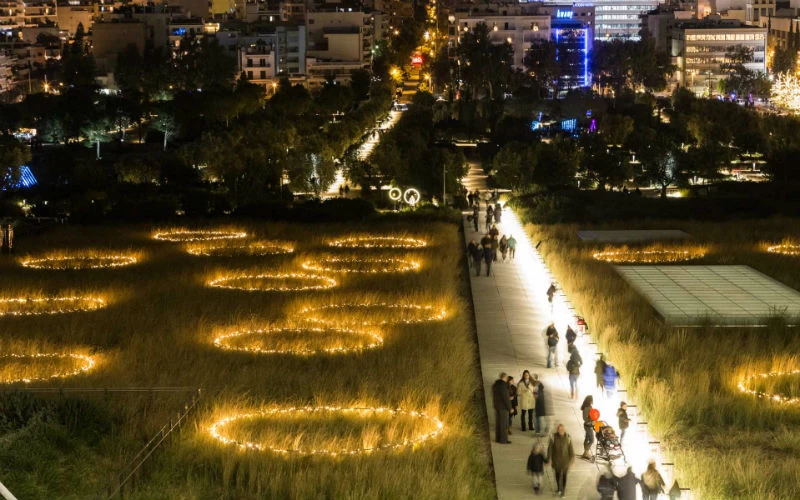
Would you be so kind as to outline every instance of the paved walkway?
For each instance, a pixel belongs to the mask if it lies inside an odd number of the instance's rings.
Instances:
[[[576,457],[582,453],[584,435],[579,407],[585,394],[593,394],[602,419],[616,426],[615,412],[623,392],[605,401],[595,389],[594,364],[597,357],[596,347],[588,335],[579,337],[576,343],[584,361],[580,383],[579,401],[570,400],[568,376],[564,365],[567,358],[565,334],[567,323],[573,322],[575,313],[562,294],[558,293],[552,306],[547,302],[546,291],[552,279],[538,252],[512,211],[506,208],[498,228],[501,234],[512,234],[517,241],[516,260],[493,264],[491,276],[485,277],[485,266],[480,277],[471,272],[471,285],[474,303],[482,374],[492,440],[491,448],[499,500],[534,499],[530,476],[526,472],[527,457],[536,439],[545,439],[520,430],[519,416],[514,419],[511,444],[494,443],[494,412],[492,407],[491,387],[501,371],[513,376],[518,383],[524,369],[539,374],[548,396],[551,433],[556,423],[564,423],[572,439]],[[646,424],[638,425],[634,407],[630,411],[633,421],[625,439],[625,454],[636,472],[641,472],[646,465],[648,457],[653,456],[663,463],[658,454],[658,445],[646,434]],[[604,463],[595,464],[576,458],[568,476],[566,498],[586,500],[599,498],[596,488],[597,477]],[[546,369],[547,351],[543,333],[550,321],[554,321],[560,334],[559,352],[560,368]],[[478,241],[484,234],[484,216],[486,204],[482,204],[479,232],[474,232],[472,222],[464,219],[465,239]],[[551,497],[555,490],[552,469],[545,467],[550,472],[542,496]],[[672,470],[667,466],[661,466],[665,480],[670,484]]]

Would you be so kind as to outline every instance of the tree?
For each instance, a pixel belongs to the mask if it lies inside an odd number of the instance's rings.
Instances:
[[[82,130],[82,135],[87,138],[88,142],[96,145],[96,160],[100,160],[101,156],[100,145],[110,140],[109,130],[111,127],[107,117],[99,115],[89,122]]]
[[[95,74],[96,68],[94,59],[89,50],[89,45],[83,25],[79,23],[72,43],[65,46],[62,56],[62,79],[67,86],[93,86],[95,83]]]
[[[368,71],[361,69],[351,70],[351,75],[350,88],[356,101],[362,101],[368,98],[371,82],[371,76]]]
[[[122,158],[113,165],[119,182],[134,184],[144,184],[157,181],[161,174],[156,162],[138,157],[127,156]]]
[[[16,186],[20,178],[20,167],[30,162],[31,158],[30,149],[23,143],[19,141],[11,135],[3,133],[0,137],[0,193],[12,187]]]
[[[161,105],[156,111],[157,114],[153,117],[152,122],[154,128],[164,134],[163,141],[163,150],[166,151],[169,137],[177,133],[178,129],[178,125],[173,111],[169,109],[166,105]]]
[[[510,78],[513,51],[511,45],[504,41],[499,44],[493,43],[489,37],[489,27],[484,23],[479,23],[470,31],[463,35],[458,47],[458,58],[460,62],[460,70],[462,79],[470,92],[473,100],[484,94],[489,100],[494,99],[501,84],[508,82]]]
[[[551,188],[557,188],[575,185],[581,155],[574,141],[568,138],[557,136],[549,143],[544,143],[540,145],[538,157],[532,180],[534,184]]]
[[[639,152],[639,157],[644,169],[642,179],[649,183],[660,187],[660,194],[661,198],[666,198],[667,194],[667,188],[678,180],[679,174],[677,156],[679,149],[677,144],[675,144],[669,134],[661,133],[653,133],[653,140],[648,147]]]
[[[769,94],[769,83],[765,75],[761,73],[757,73],[748,69],[746,65],[753,61],[753,50],[748,47],[740,45],[728,47],[725,56],[725,62],[721,64],[721,68],[727,75],[726,79],[720,82],[721,90],[729,94],[734,94],[741,97],[745,97],[752,94],[758,97],[767,97]]]
[[[800,111],[800,81],[794,74],[786,73],[777,75],[772,86],[771,99],[774,104],[794,112]]]
[[[537,40],[532,43],[530,50],[524,56],[524,64],[532,79],[537,86],[539,93],[539,99],[543,98],[550,94],[554,96],[558,96],[558,85],[560,80],[562,67],[558,63],[556,53],[556,45],[554,41],[550,40]],[[545,91],[544,95],[541,90]]]
[[[625,144],[627,138],[633,132],[634,126],[634,121],[631,117],[619,114],[609,114],[601,118],[598,130],[599,134],[605,139],[607,144],[618,146]]]
[[[585,137],[583,141],[583,153],[581,157],[581,164],[587,178],[596,184],[598,191],[604,191],[607,186],[614,187],[622,185],[630,176],[627,159],[628,155],[626,151],[613,143],[609,145],[607,137],[599,134],[592,134]]]
[[[529,144],[513,141],[502,147],[493,160],[493,175],[497,185],[515,190],[519,190],[527,187],[532,183],[533,173],[537,160],[537,148],[535,143]]]
[[[786,47],[788,48],[776,48],[771,64],[770,70],[774,74],[794,73],[795,71],[797,56],[797,48]]]

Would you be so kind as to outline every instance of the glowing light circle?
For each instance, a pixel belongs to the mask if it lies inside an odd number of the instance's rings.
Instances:
[[[75,362],[76,366],[75,368],[57,371],[46,376],[0,379],[0,384],[27,383],[49,380],[74,376],[87,372],[95,366],[96,362],[92,357],[84,355],[68,353],[64,354],[60,353],[37,353],[33,354],[8,354],[0,355],[0,367],[2,366],[2,362],[8,360],[20,362],[59,359],[69,359]]]
[[[346,248],[385,249],[412,249],[423,248],[427,246],[427,241],[416,238],[397,236],[373,236],[366,235],[362,236],[354,236],[330,241],[328,245],[334,247]]]
[[[301,266],[307,270],[316,271],[346,273],[401,273],[420,270],[420,262],[411,260],[399,258],[345,257],[324,257],[306,261]]]
[[[789,256],[795,257],[800,256],[800,244],[784,243],[778,245],[774,245],[767,248],[767,252],[774,253]]]
[[[227,333],[214,339],[213,344],[220,349],[231,351],[239,351],[260,354],[286,354],[304,356],[319,354],[344,354],[377,348],[383,345],[383,338],[375,332],[344,328],[291,328],[283,327],[261,329],[243,330]],[[355,342],[348,346],[309,348],[278,348],[272,349],[257,345],[232,345],[231,341],[239,338],[252,336],[267,337],[278,336],[286,333],[314,336],[331,335],[343,337],[349,337],[356,340],[360,338],[365,341],[359,344]]]
[[[403,192],[400,188],[394,187],[390,189],[388,194],[390,199],[394,201],[399,201],[402,197]]]
[[[705,256],[706,251],[701,249],[689,250],[670,249],[656,250],[621,250],[598,252],[593,254],[593,259],[616,264],[650,264],[684,262],[699,259]]]
[[[246,243],[242,242],[241,244],[225,245],[227,244],[216,244],[190,247],[185,250],[190,254],[196,256],[213,257],[261,256],[294,253],[294,247],[286,243],[274,242],[264,242]]]
[[[420,193],[417,189],[409,188],[403,194],[403,201],[409,205],[414,206],[420,201],[421,197]]]
[[[364,455],[376,452],[415,447],[440,435],[444,429],[444,424],[440,419],[417,411],[376,407],[353,407],[349,408],[328,406],[319,407],[299,407],[268,409],[247,413],[236,414],[217,421],[208,428],[209,434],[215,439],[226,445],[234,445],[241,449],[295,456],[326,456],[330,457],[343,456]],[[433,430],[418,435],[398,442],[388,442],[369,447],[342,449],[310,449],[299,446],[292,448],[284,448],[267,443],[248,441],[238,441],[225,435],[225,428],[234,422],[259,418],[284,418],[293,414],[307,418],[316,413],[324,413],[345,415],[349,414],[382,416],[387,415],[392,417],[407,416],[419,421],[427,423],[432,426]]]
[[[321,290],[333,288],[339,284],[335,279],[326,276],[302,273],[286,273],[284,274],[270,274],[225,276],[208,282],[207,285],[211,287],[249,291],[276,292],[287,292]],[[246,282],[263,282],[264,284],[260,286],[247,286]],[[281,285],[281,282],[294,281],[299,283],[292,286]],[[303,285],[303,283],[315,282],[318,284],[309,284]],[[244,283],[236,285],[237,282],[244,282]]]
[[[25,259],[21,261],[21,265],[28,268],[54,270],[75,270],[98,269],[122,267],[135,264],[139,261],[136,257],[129,255],[109,255],[105,256],[99,255],[68,255],[65,256],[34,258]]]
[[[765,379],[788,376],[800,376],[800,369],[784,372],[780,371],[756,374],[751,375],[742,379],[738,384],[738,389],[742,392],[761,399],[765,399],[774,402],[787,405],[796,405],[800,404],[800,396],[789,396],[776,393],[771,393],[752,389],[747,386],[748,382],[757,379]]]
[[[446,309],[438,309],[430,305],[391,303],[343,303],[309,307],[305,308],[300,312],[310,321],[325,324],[330,324],[334,322],[348,324],[347,319],[343,321],[320,317],[317,313],[324,311],[334,311],[343,310],[349,313],[356,311],[368,311],[372,310],[381,312],[382,319],[362,321],[353,321],[349,324],[358,324],[364,326],[372,326],[402,324],[413,324],[443,320],[447,315]],[[386,317],[388,312],[394,313],[394,317]]]
[[[183,242],[206,241],[240,239],[247,237],[247,233],[230,230],[187,230],[182,229],[178,230],[174,230],[158,232],[153,235],[153,239],[171,242]]]
[[[95,297],[72,296],[72,297],[32,298],[27,297],[5,298],[0,298],[0,317],[5,316],[25,316],[68,313],[97,310],[108,306],[104,299]]]

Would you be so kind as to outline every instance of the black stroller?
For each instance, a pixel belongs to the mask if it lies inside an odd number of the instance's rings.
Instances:
[[[597,459],[604,460],[611,465],[619,463],[627,463],[621,444],[613,427],[602,421],[598,421],[594,423],[594,428],[596,435],[596,445],[595,462]]]

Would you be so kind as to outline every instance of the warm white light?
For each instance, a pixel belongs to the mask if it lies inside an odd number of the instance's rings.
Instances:
[[[254,256],[259,256],[285,254],[294,252],[294,246],[287,243],[263,241],[263,242],[224,244],[196,245],[187,247],[186,251],[191,254],[196,256],[217,257]]]
[[[29,268],[55,270],[74,270],[97,269],[121,267],[134,264],[138,261],[137,257],[130,255],[106,255],[89,253],[83,254],[77,253],[65,255],[36,258],[26,258],[20,261],[21,265]]]
[[[217,421],[209,427],[208,431],[212,437],[227,445],[234,445],[244,450],[265,451],[281,454],[289,454],[297,456],[347,456],[367,454],[379,451],[400,449],[419,446],[423,443],[440,435],[444,429],[444,424],[438,418],[416,411],[375,407],[357,407],[349,408],[330,406],[278,408],[261,410],[249,413],[235,414]],[[375,415],[380,416],[388,415],[392,417],[403,416],[409,416],[415,419],[432,425],[433,430],[410,438],[405,438],[401,441],[383,443],[376,446],[346,449],[314,449],[302,448],[299,444],[299,440],[294,448],[283,448],[267,443],[248,441],[239,441],[225,436],[225,427],[234,422],[259,418],[284,418],[288,416],[313,414],[315,413],[326,413],[365,416]]]
[[[348,257],[322,257],[317,259],[305,261],[301,266],[305,269],[314,271],[352,273],[400,273],[419,270],[420,266],[420,262],[411,260],[399,258]]]
[[[790,256],[800,256],[800,244],[786,243],[770,246],[766,250],[771,253],[775,253]]]
[[[286,354],[304,356],[319,354],[343,354],[377,348],[383,344],[383,338],[375,332],[345,328],[296,328],[281,327],[273,328],[242,330],[232,332],[221,335],[214,339],[213,344],[222,350],[239,351],[261,354]],[[299,334],[311,341],[318,340],[313,337],[322,337],[324,342],[325,337],[341,337],[337,343],[344,344],[331,347],[273,348],[264,347],[263,343],[257,342],[241,345],[236,345],[235,340],[252,337],[269,339],[283,334]],[[350,336],[349,342],[343,339]]]
[[[70,296],[68,297],[58,297],[42,298],[22,297],[0,298],[0,316],[24,316],[33,315],[56,314],[96,310],[104,307],[107,305],[104,299],[96,297],[84,296]]]
[[[84,373],[92,369],[95,365],[95,361],[92,357],[80,354],[66,353],[36,353],[32,354],[8,354],[0,355],[0,365],[4,361],[9,360],[13,362],[18,362],[46,360],[67,359],[74,363],[76,367],[69,369],[57,370],[51,373],[39,376],[32,376],[18,377],[12,374],[10,378],[4,378],[0,379],[0,383],[4,384],[23,383],[28,383],[69,377]]]
[[[172,242],[214,241],[212,240],[240,239],[247,237],[247,233],[230,230],[195,230],[178,229],[166,231],[157,232],[153,235],[153,239]]]
[[[797,76],[787,72],[788,73],[776,75],[771,87],[771,102],[778,106],[794,112],[800,111],[800,81]]]
[[[398,236],[375,236],[366,235],[362,236],[356,236],[333,240],[328,243],[329,246],[347,248],[402,248],[406,249],[423,248],[427,246],[427,242],[421,239]]]
[[[624,249],[620,250],[599,252],[592,255],[594,259],[611,263],[638,263],[642,264],[683,262],[703,258],[706,253],[704,249],[698,248],[693,250],[670,249],[644,250]]]
[[[374,325],[405,324],[411,324],[434,321],[441,321],[446,317],[447,311],[443,308],[437,308],[431,305],[425,305],[404,303],[341,303],[303,308],[300,312],[307,320],[327,324],[336,323],[333,319],[319,316],[318,313],[328,311],[353,313],[362,312],[375,317],[375,319],[363,321],[352,320],[349,324]],[[340,323],[348,324],[346,320],[341,320]]]
[[[744,393],[749,394],[758,398],[766,399],[773,402],[789,405],[795,405],[800,404],[800,397],[796,396],[792,396],[755,390],[747,387],[747,384],[754,379],[765,379],[786,376],[800,376],[800,370],[794,370],[785,372],[778,371],[756,374],[751,375],[741,380],[738,385],[739,390]]]
[[[339,284],[336,280],[326,276],[302,273],[285,273],[280,274],[236,275],[223,277],[208,281],[207,285],[211,287],[249,291],[270,291],[285,292],[319,290],[333,288]],[[287,283],[295,282],[294,286]]]

